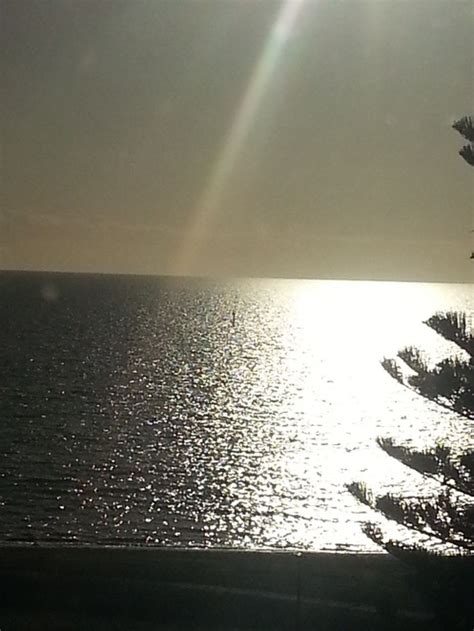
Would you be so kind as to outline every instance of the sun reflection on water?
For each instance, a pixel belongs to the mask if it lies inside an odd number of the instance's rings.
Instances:
[[[404,442],[427,446],[453,431],[452,415],[404,390],[387,375],[379,364],[384,355],[394,355],[403,346],[414,343],[439,357],[453,351],[452,345],[440,339],[422,323],[446,298],[444,287],[433,285],[421,288],[402,283],[302,282],[286,287],[284,310],[278,314],[285,321],[273,325],[279,328],[281,349],[276,372],[274,354],[261,363],[259,379],[269,387],[284,373],[293,386],[287,396],[279,396],[279,413],[272,421],[278,432],[273,437],[276,446],[267,465],[281,503],[266,523],[265,537],[275,545],[301,546],[319,549],[339,547],[361,539],[360,522],[374,517],[345,491],[345,484],[361,478],[376,490],[384,491],[396,489],[401,492],[433,492],[434,486],[383,453],[374,442],[378,435],[394,435]],[[260,481],[256,504],[263,506],[266,500],[263,490],[269,483],[262,470]],[[283,497],[291,497],[291,510],[285,510]],[[457,422],[454,433],[459,439],[464,434]],[[257,337],[263,334],[260,322],[254,332]],[[374,549],[367,541],[365,549]]]
[[[142,280],[99,281],[96,298],[84,302],[81,287],[71,287],[55,305],[54,328],[46,317],[38,323],[38,343],[32,344],[28,331],[38,313],[21,310],[16,327],[20,335],[2,338],[13,370],[4,374],[8,397],[1,400],[7,421],[0,426],[2,452],[5,467],[15,475],[0,478],[3,505],[0,540],[51,541],[103,544],[164,545],[357,550],[376,549],[360,531],[360,523],[373,516],[346,491],[345,484],[361,480],[378,490],[412,494],[432,491],[416,474],[384,454],[374,441],[379,434],[424,447],[445,436],[466,446],[473,436],[457,417],[418,397],[392,380],[379,365],[384,355],[392,356],[404,345],[415,344],[435,358],[449,354],[454,348],[421,323],[436,310],[458,309],[472,313],[472,296],[463,287],[396,283],[249,281],[222,286]],[[83,331],[76,328],[79,305]],[[14,393],[22,392],[20,407]],[[73,366],[62,360],[73,356]]]

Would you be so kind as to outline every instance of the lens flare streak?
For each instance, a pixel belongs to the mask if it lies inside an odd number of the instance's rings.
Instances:
[[[252,126],[255,122],[265,94],[275,71],[305,0],[286,0],[283,5],[275,21],[268,39],[253,72],[219,156],[213,168],[207,185],[197,205],[172,272],[186,275],[191,269],[213,218],[218,212],[223,193],[227,185]]]

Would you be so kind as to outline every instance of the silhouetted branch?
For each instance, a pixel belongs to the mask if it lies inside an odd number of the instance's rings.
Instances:
[[[474,166],[474,123],[472,117],[466,116],[453,123],[452,127],[460,133],[465,139],[469,141],[469,144],[464,145],[459,152],[461,156],[469,165]]]
[[[437,446],[433,449],[417,451],[394,443],[393,439],[379,437],[376,442],[387,454],[425,476],[434,479],[449,488],[474,498],[474,452],[466,452],[459,460],[454,459],[449,448],[445,446]]]
[[[417,373],[428,373],[428,367],[424,359],[422,354],[419,350],[412,346],[410,346],[400,350],[397,354],[398,357],[407,364],[407,366]]]
[[[473,389],[474,379],[474,367],[472,362],[466,362],[457,358],[453,359],[449,358],[439,363],[431,370],[421,370],[423,366],[419,365],[420,371],[406,377],[394,359],[384,358],[381,364],[391,377],[401,384],[427,399],[446,409],[456,412],[460,415],[470,419],[474,418],[474,393]],[[408,348],[400,353],[401,358],[406,359],[410,362],[411,366],[415,366],[418,359],[413,355],[408,356]]]
[[[474,355],[474,336],[469,329],[466,314],[457,312],[450,312],[442,313],[438,312],[426,320],[424,323],[446,339],[455,343],[462,349],[466,351],[471,357]]]
[[[474,337],[469,328],[466,315],[458,312],[435,313],[424,323],[449,341],[456,343],[459,347],[470,355],[470,359],[466,360],[456,357],[444,359],[433,367],[429,369],[423,354],[415,347],[407,347],[399,351],[398,357],[415,373],[406,377],[394,359],[385,358],[381,363],[385,370],[400,383],[410,388],[422,396],[467,418],[474,418],[474,365],[473,361],[474,345]]]
[[[403,385],[407,386],[404,379],[404,376],[398,365],[396,361],[390,358],[384,358],[381,362],[382,367],[386,370],[387,373],[398,382]]]
[[[468,328],[466,315],[456,312],[436,313],[424,323],[447,340],[455,343],[470,355],[471,359],[467,361],[457,357],[444,359],[430,370],[422,353],[415,347],[407,347],[399,351],[398,356],[415,374],[406,377],[394,359],[384,358],[381,363],[384,369],[395,379],[403,385],[410,388],[422,396],[442,406],[452,410],[468,418],[474,418],[474,365],[472,359],[474,348],[474,336]]]
[[[474,122],[472,116],[465,116],[458,120],[453,123],[452,127],[461,134],[464,138],[470,142],[474,142]]]
[[[431,594],[432,604],[442,628],[451,631],[472,631],[474,620],[474,600],[472,596],[472,587],[474,576],[474,451],[469,451],[457,457],[453,456],[450,448],[441,445],[429,450],[417,450],[398,445],[390,438],[377,438],[378,444],[387,454],[425,476],[434,479],[445,487],[434,499],[404,498],[391,494],[377,496],[362,483],[355,482],[347,486],[350,493],[362,503],[402,526],[441,544],[453,546],[457,552],[456,556],[447,559],[424,545],[387,539],[380,527],[370,522],[364,524],[363,531],[370,539],[393,555],[417,569],[419,584],[424,591]],[[386,372],[399,383],[426,398],[469,419],[474,419],[474,337],[464,313],[435,313],[424,323],[445,339],[452,342],[469,355],[468,361],[457,356],[444,359],[430,369],[422,353],[414,347],[403,348],[397,357],[410,369],[412,374],[407,374],[394,359],[384,358],[381,363]],[[474,167],[474,122],[472,117],[466,115],[452,125],[468,142],[459,152],[468,164]],[[468,564],[459,565],[467,559]]]
[[[461,415],[470,418],[474,418],[474,393],[473,389],[474,379],[473,363],[456,358],[447,358],[438,363],[432,370],[425,370],[408,377],[408,383],[421,395],[435,402],[442,402]]]
[[[414,532],[436,539],[445,544],[449,544],[465,551],[474,552],[474,506],[467,504],[460,504],[458,500],[453,502],[449,492],[441,492],[433,501],[420,498],[408,500],[392,494],[376,496],[362,483],[351,483],[347,488],[359,501],[379,512],[387,518]]]

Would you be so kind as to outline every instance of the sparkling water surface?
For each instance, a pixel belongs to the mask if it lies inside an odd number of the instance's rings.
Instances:
[[[390,436],[421,447],[446,438],[461,446],[473,445],[471,428],[454,414],[424,400],[392,380],[379,365],[381,359],[412,343],[420,347],[435,361],[457,349],[422,324],[434,311],[458,309],[473,314],[473,285],[340,281],[246,281],[218,282],[160,278],[1,273],[0,284],[0,543],[17,542],[116,545],[156,545],[368,551],[377,549],[360,530],[361,523],[374,516],[345,490],[345,483],[363,479],[376,490],[431,494],[435,487],[382,452],[375,443],[377,435]]]

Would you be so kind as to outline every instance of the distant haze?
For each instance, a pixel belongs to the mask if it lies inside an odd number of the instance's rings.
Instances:
[[[473,281],[473,266],[469,260],[473,237],[474,172],[457,154],[463,139],[451,127],[453,120],[474,111],[473,45],[473,5],[471,0],[349,0],[226,1],[148,0],[2,0],[0,5],[1,77],[1,145],[0,268],[169,274],[217,274],[298,277]]]

